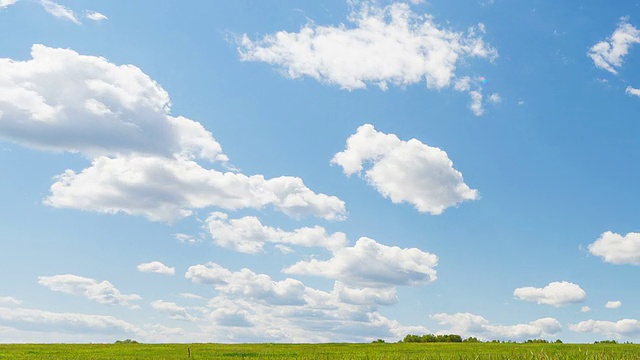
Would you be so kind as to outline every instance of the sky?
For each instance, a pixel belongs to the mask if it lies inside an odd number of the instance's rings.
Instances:
[[[143,342],[339,342],[398,341],[408,334],[455,334],[487,340],[559,339],[583,343],[599,340],[640,341],[640,291],[637,285],[640,261],[640,169],[640,3],[633,1],[524,1],[482,0],[188,1],[0,0],[0,242],[0,342],[109,342],[128,338]]]

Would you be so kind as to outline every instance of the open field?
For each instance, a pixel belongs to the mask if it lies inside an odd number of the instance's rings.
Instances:
[[[640,344],[504,344],[486,343],[468,344],[432,343],[430,344],[242,344],[238,345],[216,344],[36,344],[0,345],[0,359],[181,359],[188,359],[188,348],[190,349],[191,359],[310,359],[387,359],[391,360],[434,359],[444,360],[481,359],[596,359],[640,359]]]

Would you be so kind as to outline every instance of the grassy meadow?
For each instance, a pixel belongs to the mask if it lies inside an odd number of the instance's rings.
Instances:
[[[30,344],[0,345],[0,360],[11,359],[175,359],[188,359],[188,349],[193,360],[202,359],[318,359],[387,359],[391,360],[434,359],[444,360],[483,359],[573,359],[579,360],[640,359],[640,345],[634,344],[548,344],[444,343],[410,344],[240,344],[236,345],[224,344]]]

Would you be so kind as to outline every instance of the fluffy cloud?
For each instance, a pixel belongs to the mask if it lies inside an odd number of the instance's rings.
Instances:
[[[178,158],[162,158],[154,156],[122,156],[117,158],[99,157],[94,159],[92,165],[80,173],[69,170],[59,176],[51,187],[51,195],[45,199],[45,203],[54,207],[79,209],[107,213],[122,212],[133,215],[142,215],[153,221],[174,221],[193,214],[191,210],[213,206],[229,209],[252,208],[259,209],[269,204],[291,217],[299,217],[312,215],[331,220],[342,220],[346,217],[345,203],[337,197],[315,193],[305,186],[301,178],[284,176],[266,180],[262,175],[247,176],[240,173],[224,172],[204,168],[194,161]]]
[[[293,278],[275,282],[269,275],[253,273],[250,269],[233,272],[214,263],[191,266],[185,276],[195,282],[213,286],[218,292],[217,296],[209,301],[206,308],[199,311],[204,315],[199,321],[203,324],[203,331],[215,333],[217,341],[234,342],[259,341],[308,342],[351,341],[355,342],[370,341],[377,338],[400,338],[410,332],[428,332],[424,327],[403,326],[396,321],[381,316],[377,311],[377,306],[393,304],[396,300],[395,288],[381,288],[351,287],[337,281],[332,290],[328,292],[308,287]]]
[[[514,296],[522,300],[535,302],[539,304],[544,304],[558,307],[570,304],[582,302],[586,299],[587,294],[579,285],[564,281],[560,282],[552,282],[543,288],[528,287],[518,288],[514,290]]]
[[[17,299],[13,297],[7,296],[0,296],[0,305],[17,305],[15,306],[22,304],[22,301]]]
[[[7,7],[16,3],[18,1],[16,0],[0,0],[0,9]]]
[[[44,276],[39,277],[38,283],[52,290],[69,294],[83,296],[91,300],[101,304],[131,306],[133,302],[141,300],[141,296],[134,294],[127,295],[123,294],[108,281],[99,282],[93,279],[67,274],[66,275]]]
[[[175,275],[175,268],[166,266],[166,265],[158,261],[151,261],[153,262],[139,264],[137,267],[138,271],[146,273],[154,273],[168,275]]]
[[[459,334],[465,337],[473,336],[483,340],[503,339],[506,340],[521,340],[533,338],[548,337],[560,332],[562,328],[558,320],[551,318],[542,318],[525,324],[507,325],[492,325],[488,320],[481,316],[468,313],[461,313],[451,314],[441,313],[430,316],[441,325],[448,325],[450,328],[439,333],[454,333]]]
[[[115,65],[100,57],[81,55],[72,50],[52,48],[41,45],[33,45],[31,52],[32,60],[18,61],[0,58],[0,138],[43,150],[78,152],[91,156],[111,156],[134,153],[167,156],[178,155],[189,158],[197,157],[212,160],[227,161],[220,145],[201,124],[183,117],[170,116],[170,99],[166,91],[134,65]]]
[[[623,63],[623,59],[628,53],[632,44],[640,43],[640,31],[627,22],[627,18],[622,18],[616,29],[608,39],[600,42],[591,47],[587,55],[593,60],[596,67],[606,70],[614,74],[618,74],[616,68],[620,68]]]
[[[348,21],[354,26],[318,26],[311,22],[296,33],[281,31],[273,35],[268,35],[257,41],[250,40],[247,35],[243,36],[238,50],[242,61],[260,61],[279,66],[288,77],[295,78],[305,76],[349,90],[365,88],[371,83],[386,91],[389,83],[399,86],[414,84],[426,80],[427,87],[438,89],[449,86],[454,78],[457,64],[465,59],[474,57],[492,60],[497,56],[496,50],[489,46],[471,29],[467,35],[438,27],[430,15],[414,14],[406,3],[395,3],[382,8],[366,1],[360,9],[352,12]]]
[[[47,12],[53,16],[59,18],[65,19],[73,22],[80,25],[80,21],[76,18],[75,14],[72,10],[61,5],[53,1],[49,0],[40,0],[41,4],[45,10]]]
[[[605,305],[606,308],[611,309],[616,309],[621,307],[622,305],[623,304],[619,301],[608,301]]]
[[[121,212],[144,216],[153,221],[174,221],[191,214],[193,209],[215,206],[226,209],[259,208],[270,205],[292,217],[317,216],[331,220],[343,220],[346,216],[344,202],[336,197],[313,192],[297,177],[282,176],[267,180],[261,175],[248,176],[234,172],[222,172],[201,166],[196,159],[225,162],[229,159],[222,152],[221,146],[201,124],[183,117],[170,115],[170,100],[167,92],[138,68],[132,65],[115,65],[100,57],[80,55],[72,50],[50,48],[40,45],[33,45],[31,61],[0,60],[0,138],[42,150],[76,152],[94,158],[90,167],[79,173],[69,170],[57,177],[45,202],[49,206],[113,213]]]
[[[346,234],[340,232],[329,235],[324,228],[319,226],[300,228],[290,232],[263,225],[258,218],[250,216],[237,219],[228,219],[228,215],[220,212],[213,212],[206,221],[209,232],[217,245],[237,251],[250,254],[263,251],[264,244],[268,242],[273,243],[312,247],[318,247],[330,249],[337,249],[347,246]]]
[[[362,174],[364,163],[372,163],[371,167],[365,171],[364,178],[384,196],[391,199],[393,203],[407,202],[414,205],[417,210],[437,215],[442,213],[447,207],[454,206],[464,201],[479,199],[478,191],[472,189],[464,182],[462,173],[453,168],[453,164],[445,152],[439,148],[431,147],[414,138],[408,141],[400,140],[396,135],[379,132],[369,123],[357,128],[357,133],[348,138],[345,150],[336,154],[330,162],[341,166],[347,177],[355,173]]]
[[[85,15],[85,17],[91,20],[97,21],[108,20],[108,17],[101,13],[93,11],[88,11]]]
[[[639,96],[640,98],[640,89],[637,89],[630,86],[628,86],[625,91],[626,94],[630,95]]]
[[[55,331],[77,333],[95,332],[108,333],[139,333],[140,329],[129,323],[110,316],[81,314],[75,313],[58,313],[33,309],[15,308],[8,308],[0,307],[0,320],[4,324],[10,325],[20,329],[27,329],[31,330],[36,329],[43,331],[51,332]]]
[[[627,264],[640,265],[640,233],[635,233],[631,232],[624,236],[609,231],[604,233],[593,243],[588,246],[588,249],[591,254],[602,257],[605,262],[616,264]]]
[[[592,333],[604,335],[608,337],[611,336],[618,338],[623,338],[637,336],[640,332],[640,321],[633,319],[623,319],[616,322],[595,320],[589,320],[570,325],[569,328],[571,331],[585,333]]]
[[[339,280],[350,286],[370,287],[413,286],[433,282],[437,279],[435,267],[438,262],[437,256],[420,250],[416,248],[402,249],[404,248],[386,246],[378,243],[375,240],[363,237],[356,242],[355,246],[338,249],[333,252],[333,257],[325,261],[314,259],[307,261],[301,261],[283,270],[286,274],[293,274],[321,276]]]
[[[188,313],[186,308],[180,306],[175,303],[171,302],[166,302],[162,300],[158,300],[151,303],[152,308],[159,312],[168,316],[173,319],[178,320],[191,321],[195,319]]]
[[[300,281],[289,278],[281,281],[273,281],[270,276],[263,274],[257,274],[246,268],[243,269],[238,272],[233,272],[215,263],[210,262],[204,265],[200,265],[190,266],[184,277],[198,283],[212,285],[220,292],[228,296],[238,297],[263,301],[270,304],[303,304],[306,288]]]
[[[588,306],[582,306],[580,310],[582,312],[587,312],[591,311],[591,308]]]

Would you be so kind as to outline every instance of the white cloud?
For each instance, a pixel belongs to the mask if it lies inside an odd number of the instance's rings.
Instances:
[[[228,296],[233,296],[263,301],[270,304],[303,304],[305,301],[304,297],[306,288],[300,281],[289,278],[281,281],[273,281],[270,276],[263,274],[257,274],[246,268],[243,269],[238,272],[233,272],[215,263],[211,262],[204,265],[200,265],[190,266],[184,277],[198,283],[212,285],[220,292]]]
[[[464,337],[474,336],[482,340],[521,340],[534,338],[549,337],[560,332],[562,328],[558,320],[549,317],[536,320],[527,324],[505,325],[492,325],[488,320],[481,316],[468,313],[461,313],[451,314],[441,313],[430,316],[441,325],[447,325],[450,327],[446,330],[440,331],[440,333],[452,333],[459,334]]]
[[[69,170],[57,177],[56,181],[51,187],[51,195],[44,200],[46,204],[61,208],[72,208],[107,213],[123,212],[132,215],[141,215],[153,221],[174,221],[193,214],[191,210],[214,206],[229,209],[253,208],[258,209],[270,205],[290,216],[299,217],[312,215],[329,220],[342,220],[346,217],[345,203],[337,197],[315,193],[305,186],[301,178],[284,176],[267,180],[261,175],[248,176],[238,173],[228,172],[224,173],[211,169],[205,169],[194,161],[178,158],[164,158],[152,156],[122,156],[117,158],[99,157],[93,160],[92,166],[79,173]]]
[[[491,103],[498,104],[502,102],[502,100],[501,96],[497,93],[493,93],[489,96],[489,100]]]
[[[623,319],[616,322],[595,320],[589,320],[570,325],[569,329],[575,332],[601,334],[607,336],[612,336],[618,338],[623,338],[640,335],[640,321],[633,319]]]
[[[616,309],[621,307],[622,305],[623,304],[619,301],[608,301],[605,305],[606,308],[611,309]]]
[[[175,275],[175,267],[169,267],[162,263],[158,261],[151,261],[153,262],[139,264],[137,267],[137,270],[144,273],[154,273],[168,275]]]
[[[591,311],[591,308],[588,306],[582,306],[580,310],[582,312],[587,312]]]
[[[81,55],[72,50],[52,48],[41,45],[33,45],[31,52],[32,60],[20,61],[4,58],[0,62],[0,138],[43,150],[78,152],[91,157],[100,156],[116,156],[120,154],[149,154],[226,161],[220,145],[202,125],[190,119],[170,116],[170,97],[162,87],[133,65],[115,65],[100,57]]]
[[[340,232],[329,235],[324,228],[319,226],[300,228],[290,232],[263,225],[257,217],[249,216],[237,219],[228,219],[228,215],[220,212],[213,212],[206,221],[209,232],[217,245],[240,252],[253,254],[262,251],[265,243],[287,244],[301,246],[326,248],[330,250],[344,247],[347,243],[346,235]]]
[[[108,20],[108,17],[101,13],[94,11],[88,11],[85,15],[85,17],[91,20],[97,21]]]
[[[445,152],[438,148],[429,146],[416,139],[405,141],[399,139],[396,135],[379,132],[369,123],[359,127],[356,133],[348,138],[345,150],[336,154],[330,163],[340,165],[347,176],[357,173],[361,175],[364,163],[372,163],[371,167],[365,171],[364,178],[384,196],[391,199],[393,203],[407,202],[413,204],[418,211],[439,215],[448,207],[454,206],[464,201],[479,199],[478,191],[470,188],[464,182],[462,173],[453,168],[453,164]]]
[[[470,110],[475,114],[473,115],[479,116],[483,115],[484,111],[484,108],[482,103],[483,99],[482,91],[478,90],[474,90],[469,92],[469,94],[471,98],[471,102],[469,106]]]
[[[76,18],[75,14],[72,10],[61,5],[53,1],[49,0],[40,0],[41,5],[42,5],[46,12],[55,17],[65,19],[73,22],[77,24],[81,24],[79,20]]]
[[[83,296],[91,300],[101,304],[116,305],[132,306],[132,302],[141,300],[141,296],[134,294],[127,295],[123,294],[108,281],[99,282],[93,279],[69,274],[64,275],[46,276],[39,276],[38,283],[52,290],[69,294]]]
[[[625,91],[626,94],[630,95],[639,96],[640,98],[640,89],[637,89],[630,86],[628,86]]]
[[[618,74],[616,68],[620,68],[623,64],[623,59],[628,53],[631,46],[636,43],[640,43],[640,30],[629,24],[626,18],[622,18],[616,29],[609,38],[596,44],[589,50],[588,55],[593,60],[596,67],[606,70],[614,74]]]
[[[640,265],[640,233],[635,233],[631,232],[624,236],[609,231],[604,233],[593,243],[588,246],[588,249],[591,254],[602,257],[605,262],[616,264],[627,264]]]
[[[16,0],[0,0],[0,9],[5,8],[16,3],[18,1]]]
[[[97,315],[92,315],[73,313],[58,313],[33,309],[17,308],[8,308],[0,307],[0,320],[5,324],[21,329],[36,330],[49,332],[82,333],[90,332],[113,333],[139,333],[140,329],[132,324],[118,319],[111,316]]]
[[[315,342],[346,341],[357,342],[370,341],[377,338],[391,338],[398,339],[410,332],[425,332],[429,330],[419,326],[404,326],[395,321],[381,316],[377,311],[377,306],[393,304],[396,300],[395,288],[381,288],[351,287],[337,281],[330,292],[313,289],[294,279],[276,281],[266,274],[256,274],[247,268],[234,272],[213,263],[191,266],[185,276],[195,282],[213,286],[219,294],[208,302],[206,309],[201,309],[204,330],[215,334],[217,341],[234,342],[260,341],[279,342]]]
[[[420,15],[413,13],[407,4],[397,3],[381,8],[370,2],[364,2],[359,10],[354,10],[348,19],[352,26],[318,26],[311,22],[296,33],[281,31],[273,35],[268,35],[257,41],[250,40],[247,35],[243,36],[238,50],[242,61],[260,61],[279,66],[291,79],[305,76],[349,90],[366,88],[369,83],[386,90],[388,83],[400,86],[415,84],[425,80],[427,87],[439,89],[449,86],[454,77],[457,64],[467,58],[475,57],[492,60],[498,56],[496,50],[484,43],[483,39],[472,30],[467,34],[452,31],[438,26],[430,15]]]
[[[183,298],[192,299],[203,299],[203,297],[199,295],[190,293],[180,293],[177,295]]]
[[[16,305],[14,306],[21,305],[22,303],[22,301],[17,299],[13,297],[7,296],[0,296],[0,305],[7,305],[11,306]]]
[[[173,319],[178,320],[191,321],[195,319],[188,313],[186,308],[180,306],[175,303],[171,302],[166,302],[162,300],[152,301],[151,304],[152,308],[159,312],[168,316]]]
[[[173,234],[177,240],[182,243],[195,244],[201,242],[202,240],[195,237],[191,235],[180,233]]]
[[[560,282],[552,282],[543,288],[528,287],[518,288],[514,290],[514,296],[525,301],[532,301],[541,304],[551,305],[557,307],[584,301],[587,295],[586,293],[579,285],[565,281]]]
[[[438,262],[437,256],[414,248],[402,249],[404,248],[386,246],[378,243],[375,240],[363,237],[356,242],[355,246],[338,249],[333,252],[333,257],[325,261],[314,259],[307,261],[301,261],[283,270],[285,273],[292,274],[320,276],[338,280],[350,286],[377,287],[406,286],[414,286],[434,282],[437,278],[435,268]]]

